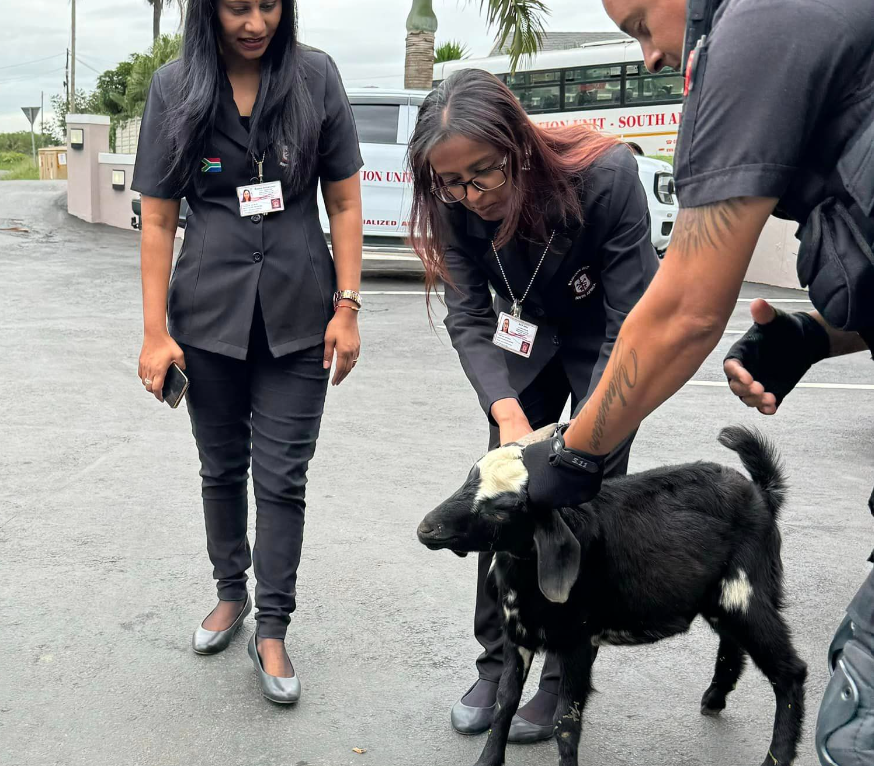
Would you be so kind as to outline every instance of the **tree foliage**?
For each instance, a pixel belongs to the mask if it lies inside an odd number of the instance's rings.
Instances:
[[[443,43],[435,48],[435,54],[434,63],[437,64],[469,58],[470,53],[466,45],[456,40],[451,40]]]

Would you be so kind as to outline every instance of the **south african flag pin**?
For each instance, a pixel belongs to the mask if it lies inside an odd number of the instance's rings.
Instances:
[[[219,158],[202,158],[202,173],[218,173],[222,172],[221,159]]]

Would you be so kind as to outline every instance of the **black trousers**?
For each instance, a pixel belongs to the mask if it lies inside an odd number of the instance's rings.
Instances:
[[[329,372],[323,369],[323,345],[274,359],[269,349],[258,300],[247,359],[243,361],[183,345],[190,384],[187,403],[201,464],[202,490],[208,553],[213,566],[219,599],[231,601],[245,600],[247,572],[253,561],[247,536],[248,474],[251,463],[257,514],[254,562],[257,630],[259,637],[283,639],[296,602],[296,583],[303,539],[307,467],[315,451],[326,394]]]
[[[475,635],[484,650],[477,660],[479,678],[494,682],[499,681],[503,668],[503,632],[496,584],[494,578],[487,575],[494,555],[490,551],[479,554],[476,604],[474,626]],[[555,359],[547,366],[529,387],[520,394],[520,404],[534,430],[558,421],[570,396],[572,411],[576,411],[579,402],[559,361]],[[626,475],[633,436],[620,445],[608,458],[605,473],[606,477]],[[548,653],[541,673],[540,688],[557,695],[560,681],[560,670],[558,661]],[[490,433],[489,450],[500,446],[499,428],[492,426]]]

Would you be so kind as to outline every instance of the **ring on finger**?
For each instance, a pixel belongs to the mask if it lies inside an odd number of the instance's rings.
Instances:
[[[144,385],[148,387],[152,385],[152,381],[150,378],[146,377],[142,381]]]

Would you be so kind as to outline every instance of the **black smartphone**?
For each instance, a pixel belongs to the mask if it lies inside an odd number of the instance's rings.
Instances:
[[[174,361],[169,367],[166,374],[162,390],[162,395],[164,400],[171,408],[176,409],[182,401],[189,387],[189,379]]]

